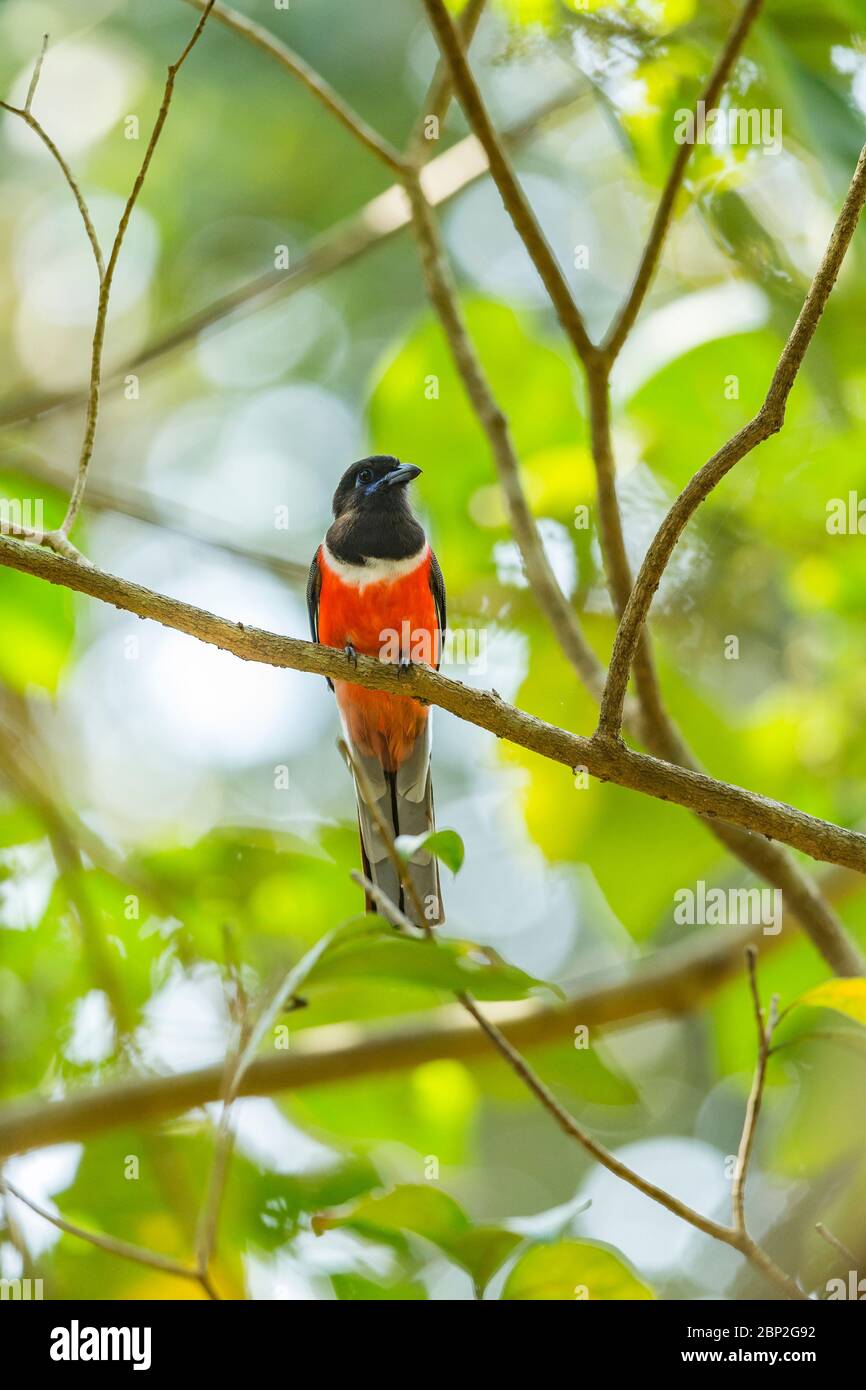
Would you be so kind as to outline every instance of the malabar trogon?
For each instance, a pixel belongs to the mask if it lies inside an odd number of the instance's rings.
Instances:
[[[378,455],[355,462],[344,474],[333,497],[333,521],[312,561],[306,593],[313,640],[345,651],[351,656],[360,653],[403,664],[421,661],[438,669],[446,620],[446,594],[440,567],[408,500],[408,485],[422,470],[390,456]],[[414,698],[364,688],[342,679],[332,682],[347,744],[364,772],[368,790],[393,835],[419,836],[435,828],[431,770],[431,709]],[[413,920],[418,916],[399,879],[357,777],[355,785],[363,865],[367,877]],[[430,926],[444,920],[437,860],[426,849],[416,849],[407,866]],[[368,895],[367,910],[376,910]]]

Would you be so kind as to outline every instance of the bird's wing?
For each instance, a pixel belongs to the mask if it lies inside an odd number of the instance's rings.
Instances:
[[[439,632],[439,640],[437,646],[437,658],[436,667],[438,670],[441,659],[441,647],[447,624],[446,601],[446,590],[442,572],[435,554],[431,548],[430,557],[429,582],[434,601]]]
[[[312,640],[318,643],[318,616],[319,600],[321,589],[321,571],[319,565],[319,548],[315,553],[310,567],[306,589],[306,599]]]
[[[312,561],[308,576],[306,591],[306,597],[309,621],[312,641],[318,643],[319,639],[318,630],[318,617],[322,578],[319,562],[319,549],[317,549]],[[326,678],[329,689],[334,690],[332,680]]]

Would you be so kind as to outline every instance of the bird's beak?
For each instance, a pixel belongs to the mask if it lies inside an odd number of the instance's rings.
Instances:
[[[407,484],[420,475],[422,470],[415,465],[407,464],[401,464],[386,474],[382,479],[382,483],[388,486],[403,485]]]

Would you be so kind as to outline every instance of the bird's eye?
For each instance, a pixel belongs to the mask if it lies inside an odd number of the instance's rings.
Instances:
[[[356,482],[359,484],[370,484],[373,480],[373,473],[371,469],[366,468],[361,470],[360,470],[356,476]]]

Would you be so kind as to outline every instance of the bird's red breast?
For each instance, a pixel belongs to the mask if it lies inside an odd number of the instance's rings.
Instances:
[[[427,544],[418,556],[406,561],[381,561],[353,573],[327,554],[325,545],[316,553],[321,579],[318,613],[318,641],[341,650],[350,644],[356,652],[386,660],[399,661],[401,657],[438,666],[439,630],[430,580],[431,553]],[[375,756],[387,771],[395,771],[408,758],[428,716],[427,708],[414,699],[372,690],[339,680],[334,682],[337,702],[351,743],[364,753]]]

